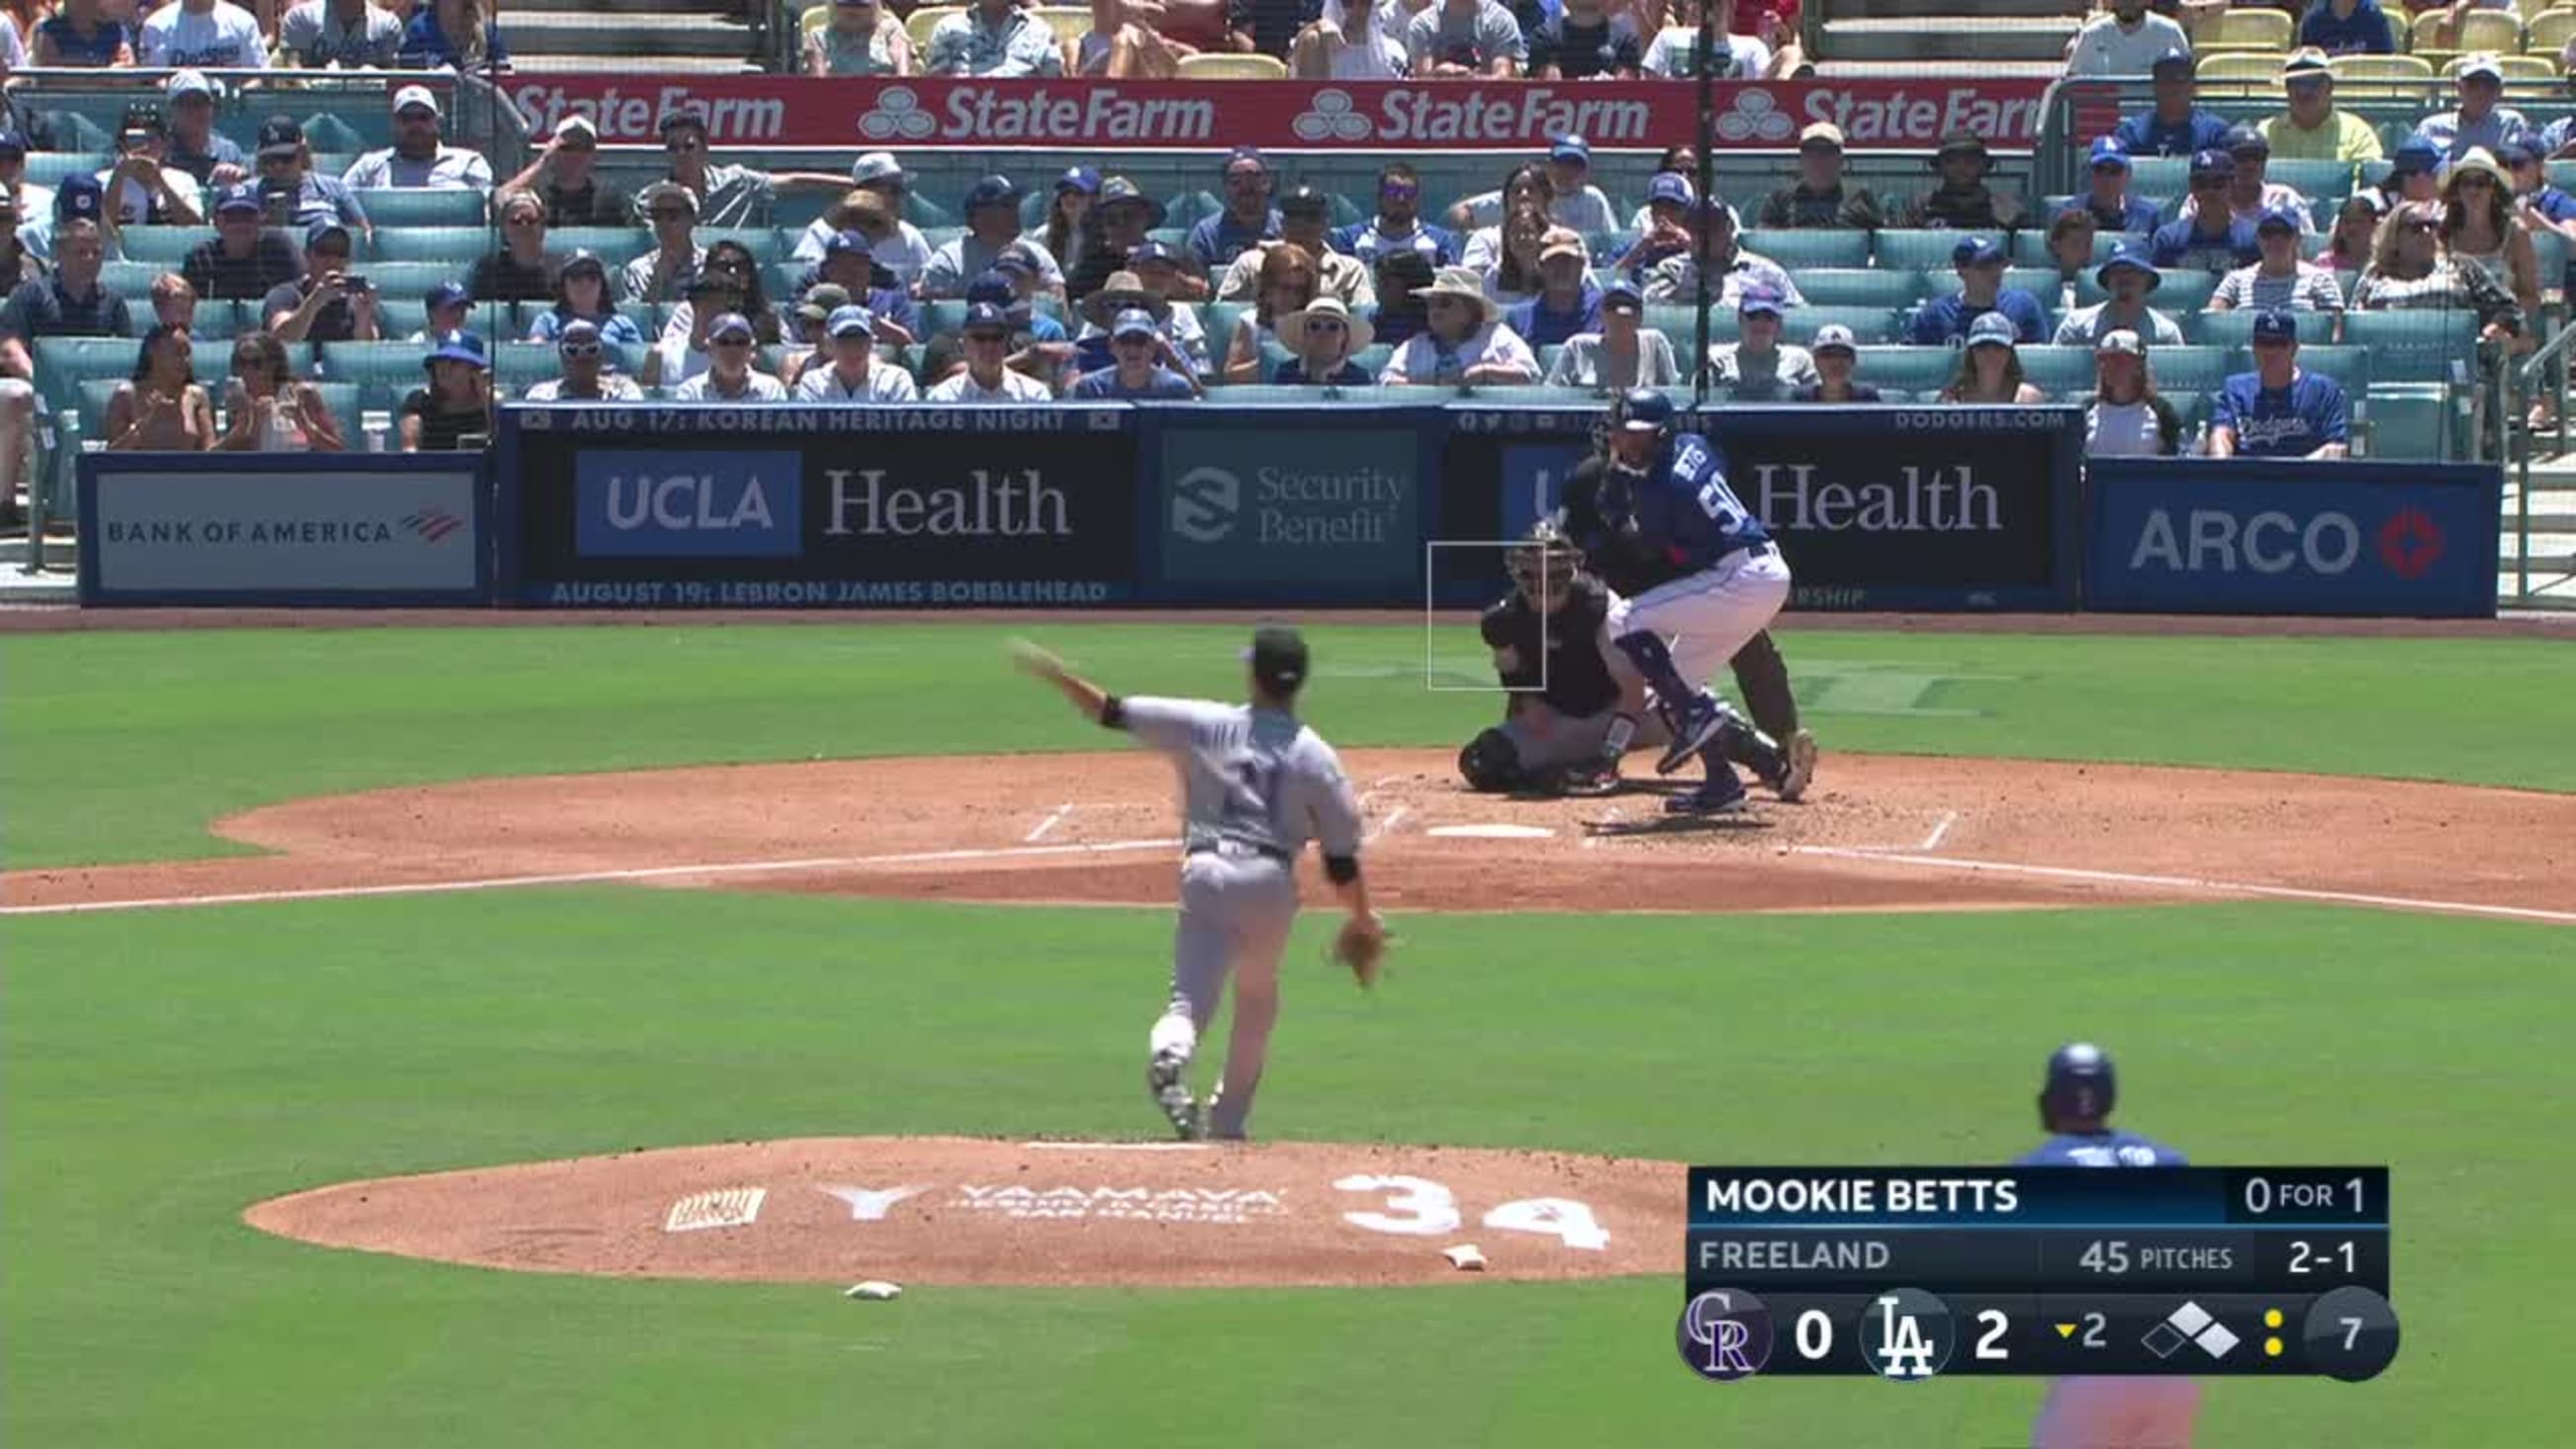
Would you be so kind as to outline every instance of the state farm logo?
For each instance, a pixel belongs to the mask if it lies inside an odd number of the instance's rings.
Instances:
[[[1233,530],[1240,515],[1242,487],[1240,479],[1230,471],[1206,465],[1183,474],[1173,482],[1169,524],[1176,535],[1198,544],[1213,544],[1227,537]]]
[[[1293,118],[1291,130],[1301,140],[1318,143],[1330,140],[1353,142],[1367,139],[1374,130],[1372,122],[1358,111],[1349,92],[1335,88],[1326,88],[1316,92],[1310,102],[1310,108]]]
[[[1797,128],[1790,116],[1781,108],[1775,95],[1766,88],[1745,88],[1738,91],[1733,107],[1714,121],[1714,128],[1720,137],[1730,142],[1742,144],[1758,141],[1782,141],[1790,137]]]
[[[918,94],[910,87],[890,86],[879,92],[875,107],[862,115],[858,122],[858,131],[870,140],[886,141],[899,139],[916,141],[928,139],[939,129],[937,120],[922,107]]]

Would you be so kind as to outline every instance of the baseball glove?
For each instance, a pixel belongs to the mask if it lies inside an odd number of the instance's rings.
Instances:
[[[1332,952],[1333,958],[1351,971],[1357,984],[1363,989],[1371,988],[1377,980],[1389,944],[1383,926],[1373,920],[1352,919],[1345,922],[1335,939]]]

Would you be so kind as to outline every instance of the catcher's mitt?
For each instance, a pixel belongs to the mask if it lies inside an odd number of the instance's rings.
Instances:
[[[1335,938],[1332,950],[1333,959],[1349,969],[1362,990],[1372,987],[1378,979],[1389,941],[1382,925],[1375,922],[1352,919],[1345,922]]]

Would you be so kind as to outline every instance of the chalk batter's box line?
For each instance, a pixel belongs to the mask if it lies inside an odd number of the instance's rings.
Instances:
[[[1444,548],[1510,550],[1527,546],[1530,540],[1449,540],[1431,539],[1425,541],[1424,596],[1425,641],[1424,686],[1427,692],[1492,693],[1543,695],[1548,687],[1548,652],[1542,649],[1540,681],[1536,686],[1476,685],[1443,684],[1435,650],[1439,629],[1436,606],[1437,550]],[[1540,602],[1542,616],[1551,612],[1548,588],[1549,572],[1542,570]],[[1543,555],[1561,551],[1542,548]],[[1563,550],[1570,557],[1574,550]]]

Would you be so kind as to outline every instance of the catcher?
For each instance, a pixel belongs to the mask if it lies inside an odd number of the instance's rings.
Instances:
[[[1082,716],[1172,757],[1181,775],[1186,817],[1173,976],[1167,1005],[1149,1033],[1148,1090],[1180,1138],[1243,1139],[1277,1016],[1280,960],[1299,906],[1295,864],[1309,838],[1320,841],[1325,875],[1349,913],[1335,950],[1365,988],[1374,982],[1386,939],[1360,871],[1361,812],[1335,751],[1293,714],[1296,697],[1308,674],[1307,647],[1294,629],[1263,628],[1248,651],[1250,703],[1112,695],[1034,645],[1014,645],[1019,668],[1055,688]],[[1234,976],[1234,1017],[1221,1085],[1202,1109],[1187,1086],[1187,1069],[1225,993],[1228,975]]]
[[[1670,739],[1661,718],[1622,713],[1618,706],[1625,691],[1600,643],[1613,599],[1604,584],[1578,568],[1579,555],[1550,521],[1542,520],[1505,559],[1514,588],[1485,611],[1479,624],[1507,698],[1504,722],[1480,733],[1459,752],[1459,773],[1473,790],[1531,795],[1600,795],[1617,788],[1617,760],[1627,749],[1661,747]]]

